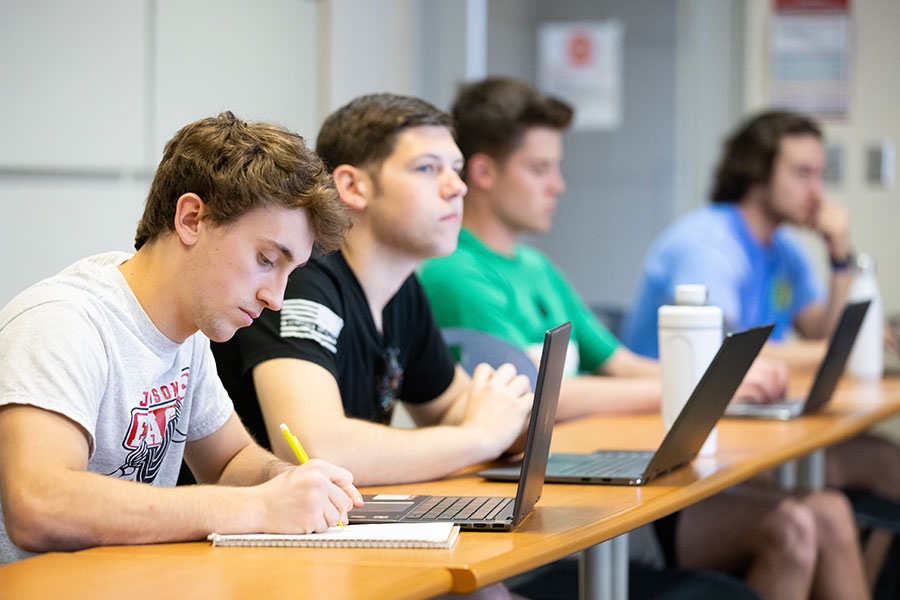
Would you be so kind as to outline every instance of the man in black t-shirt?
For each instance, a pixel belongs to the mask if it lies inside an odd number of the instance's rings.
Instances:
[[[465,185],[459,175],[464,160],[451,134],[450,117],[422,100],[388,94],[362,96],[330,115],[319,132],[317,151],[333,174],[336,187],[350,213],[353,225],[339,253],[313,256],[307,265],[291,273],[281,312],[267,311],[228,343],[213,345],[219,373],[247,427],[284,459],[291,460],[293,454],[278,431],[280,423],[286,422],[311,454],[350,469],[358,484],[385,484],[437,478],[474,463],[494,459],[510,447],[523,432],[532,402],[528,380],[507,364],[495,370],[480,364],[471,379],[451,361],[414,270],[423,259],[452,252],[457,244]],[[419,428],[403,429],[387,427],[396,401],[402,401]]]

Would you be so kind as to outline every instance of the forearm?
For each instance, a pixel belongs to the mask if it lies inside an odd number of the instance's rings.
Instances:
[[[399,429],[355,419],[344,419],[339,423],[334,423],[313,435],[305,433],[304,444],[309,455],[327,460],[352,472],[357,485],[387,484],[429,480],[442,477],[472,464],[495,459],[499,453],[491,449],[482,436],[466,427],[438,425],[411,429]],[[293,460],[286,445],[275,445],[277,454],[286,460]]]
[[[764,347],[761,353],[762,357],[771,360],[784,362],[790,372],[811,372],[817,369],[823,358],[827,347],[827,340],[791,340],[784,342],[768,342]]]
[[[829,294],[826,311],[825,322],[825,329],[820,337],[825,338],[830,337],[838,322],[849,297],[849,293],[855,274],[855,270],[850,269],[833,272],[829,285]]]
[[[823,339],[830,337],[835,328],[849,296],[849,291],[855,273],[848,269],[833,273],[829,285],[829,292],[827,302],[809,309],[808,314],[801,314],[796,324],[799,332],[806,338],[814,340]]]
[[[620,377],[653,377],[658,378],[662,375],[658,361],[633,353],[622,345],[601,365],[599,374]]]
[[[628,414],[656,412],[660,411],[661,385],[659,378],[639,378],[609,377],[589,375],[563,379],[557,411],[557,422],[599,414]]]
[[[220,486],[187,486],[175,488],[165,488],[136,483],[87,472],[69,471],[64,475],[47,479],[37,475],[6,490],[4,505],[8,531],[14,542],[29,551],[71,550],[100,545],[153,543],[198,540],[215,531],[248,533],[261,530],[262,516],[254,488],[231,488]],[[45,485],[47,481],[54,481],[52,486]]]
[[[292,465],[278,458],[254,443],[247,446],[231,459],[216,482],[221,485],[234,486],[251,486],[260,484],[289,469]]]

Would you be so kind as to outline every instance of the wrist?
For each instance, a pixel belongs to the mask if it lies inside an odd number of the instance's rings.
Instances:
[[[220,533],[224,532],[235,533],[254,533],[263,531],[263,512],[266,505],[262,496],[261,485],[246,487],[233,487],[221,488],[227,497],[221,506],[220,514],[212,517],[213,525],[213,532]]]
[[[842,272],[850,270],[855,264],[853,252],[849,251],[841,255],[830,254],[830,264],[833,272]]]
[[[497,449],[497,431],[489,428],[481,428],[478,423],[470,423],[464,423],[458,428],[461,433],[464,433],[463,448],[462,452],[470,454],[466,460],[477,462],[494,460],[502,453],[502,449]]]

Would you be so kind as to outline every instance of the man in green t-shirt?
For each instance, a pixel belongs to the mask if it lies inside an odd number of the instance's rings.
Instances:
[[[517,243],[520,233],[543,233],[550,228],[557,200],[566,188],[559,169],[562,153],[562,131],[571,122],[572,108],[560,101],[543,95],[526,84],[506,79],[490,79],[463,87],[452,108],[457,141],[466,161],[464,174],[468,188],[458,249],[450,256],[429,260],[419,274],[436,317],[442,327],[465,327],[485,331],[527,350],[538,344],[546,328],[567,320],[573,321],[571,357],[575,360],[561,390],[558,420],[592,414],[628,413],[658,411],[661,392],[658,362],[630,353],[593,315],[561,273],[542,253]],[[864,593],[865,583],[851,515],[845,497],[832,491],[790,497],[777,490],[741,487],[686,508],[676,518],[659,521],[660,540],[670,566],[706,568],[745,574],[749,584],[764,597],[852,597]],[[786,372],[770,363],[755,365],[737,393],[764,401],[781,397],[786,383]]]
[[[539,234],[549,230],[559,195],[566,189],[559,167],[562,155],[562,132],[570,123],[573,109],[557,99],[542,96],[525,84],[503,79],[493,79],[465,87],[452,107],[457,140],[466,160],[465,175],[468,188],[458,250],[449,256],[428,260],[419,274],[437,320],[442,327],[463,327],[483,331],[537,353],[545,330],[568,319],[573,322],[571,349],[557,417],[560,421],[596,413],[650,412],[659,410],[661,392],[659,363],[629,351],[600,323],[556,266],[543,253],[516,242],[521,233]],[[787,380],[786,371],[779,365],[757,361],[737,394],[766,402],[782,398]]]

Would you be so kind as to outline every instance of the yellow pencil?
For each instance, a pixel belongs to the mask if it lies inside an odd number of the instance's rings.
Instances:
[[[307,462],[309,458],[296,436],[295,437],[284,422],[279,426],[288,443],[301,465]],[[342,522],[338,522],[338,526],[343,528]]]
[[[292,433],[289,429],[286,424],[282,423],[280,426],[282,432],[288,443],[301,465],[305,463],[310,459],[300,444],[298,439]]]

